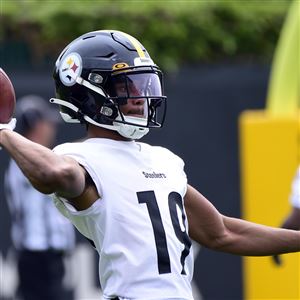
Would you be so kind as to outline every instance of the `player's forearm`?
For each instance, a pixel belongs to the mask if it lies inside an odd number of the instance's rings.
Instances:
[[[238,219],[225,217],[223,218],[227,233],[224,237],[223,240],[220,244],[218,250],[220,250],[234,254],[253,256],[259,256],[279,254],[300,251],[300,232],[291,230],[279,229],[253,223]]]
[[[64,184],[64,182],[59,180],[58,174],[62,173],[65,163],[64,159],[60,156],[57,155],[47,148],[31,141],[27,139],[15,132],[7,130],[0,130],[0,144],[8,151],[10,155],[16,162],[24,174],[30,181],[35,188],[44,193],[52,193],[62,188],[60,185]]]

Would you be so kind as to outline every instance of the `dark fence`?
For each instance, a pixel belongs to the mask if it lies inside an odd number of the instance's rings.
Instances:
[[[168,99],[168,110],[166,123],[163,129],[151,132],[143,141],[153,144],[158,144],[169,148],[185,160],[189,183],[199,189],[218,209],[221,213],[231,216],[240,217],[240,209],[238,131],[238,117],[243,110],[260,108],[264,107],[269,67],[260,65],[202,65],[180,69],[178,74],[166,76],[165,80],[166,92]],[[242,271],[241,258],[233,255],[217,253],[213,251],[202,248],[196,259],[195,268],[195,281],[205,300],[237,300],[242,299]],[[51,70],[41,71],[31,71],[6,69],[13,82],[18,97],[32,92],[49,98],[55,95],[51,76]],[[4,257],[10,244],[9,231],[10,221],[3,195],[0,201],[1,206],[0,213],[1,230],[0,239],[0,249]],[[61,124],[57,143],[75,139],[84,135],[84,128],[76,125]],[[0,154],[0,196],[3,194],[3,176],[8,160],[8,154],[3,150]]]

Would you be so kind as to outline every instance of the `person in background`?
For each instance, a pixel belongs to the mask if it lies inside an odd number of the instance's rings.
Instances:
[[[292,192],[290,197],[290,201],[292,208],[289,214],[281,226],[281,228],[296,230],[300,230],[300,165],[297,170],[296,174],[293,180],[292,187]],[[280,256],[275,254],[272,258],[276,265],[278,265],[278,266],[282,264],[282,260]]]
[[[11,159],[5,175],[5,189],[6,197],[11,215],[12,224],[11,233],[12,241],[17,253],[17,266],[19,278],[18,296],[25,300],[70,300],[74,298],[72,289],[64,287],[63,280],[65,273],[65,269],[64,258],[74,249],[75,243],[75,235],[73,225],[57,211],[50,196],[41,193],[34,189],[27,178],[23,174],[13,159]],[[56,136],[56,127],[58,120],[58,115],[54,110],[50,110],[49,106],[43,98],[35,95],[28,95],[18,100],[16,108],[16,117],[18,118],[17,131],[28,139],[43,146],[48,147],[52,147]]]

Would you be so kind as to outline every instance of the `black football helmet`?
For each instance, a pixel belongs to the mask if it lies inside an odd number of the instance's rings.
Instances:
[[[57,98],[53,98],[49,101],[60,105],[60,112],[64,122],[86,122],[115,131],[127,138],[138,139],[147,134],[150,128],[158,128],[162,126],[165,118],[166,108],[166,98],[163,94],[162,72],[153,62],[145,48],[133,37],[121,31],[103,30],[87,33],[74,40],[63,50],[56,62],[54,76]]]

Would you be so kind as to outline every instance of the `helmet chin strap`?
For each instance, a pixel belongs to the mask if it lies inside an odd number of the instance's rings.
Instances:
[[[114,122],[114,125],[107,125],[96,122],[89,117],[85,115],[84,118],[86,121],[94,125],[107,129],[116,131],[122,136],[126,138],[133,139],[139,139],[146,135],[149,131],[149,128],[142,127],[116,122]]]
[[[149,128],[140,127],[121,123],[120,122],[116,128],[117,132],[124,137],[134,139],[139,139],[146,135],[149,131]]]
[[[149,131],[149,128],[145,127],[140,127],[139,125],[143,125],[145,126],[147,123],[147,119],[138,117],[130,116],[123,115],[123,120],[126,122],[135,124],[137,125],[128,124],[124,123],[114,122],[114,124],[116,127],[117,132],[121,135],[127,138],[135,139],[139,139],[146,135]],[[121,115],[120,117],[121,112],[119,112],[119,114],[116,119],[118,121],[122,120]]]

